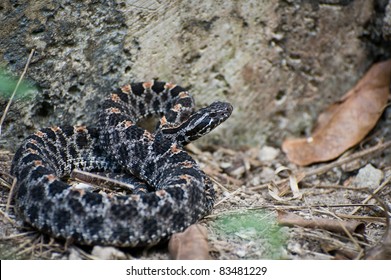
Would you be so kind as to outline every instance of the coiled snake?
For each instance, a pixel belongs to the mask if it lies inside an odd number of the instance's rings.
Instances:
[[[167,83],[154,81],[127,85],[113,92],[103,103],[96,127],[70,126],[53,127],[40,130],[27,138],[15,154],[10,172],[17,178],[15,193],[15,208],[24,221],[41,231],[57,237],[83,244],[96,244],[126,247],[153,245],[175,233],[183,230],[211,211],[215,198],[213,186],[210,180],[188,153],[183,150],[184,145],[208,133],[231,115],[232,107],[229,103],[216,102],[193,113],[194,102],[192,98],[182,87]],[[68,177],[74,169],[101,172],[123,172],[127,174],[127,181],[134,185],[134,193],[127,195],[114,195],[70,186],[60,179]],[[140,119],[151,115],[157,115],[161,117],[156,130],[152,133],[136,125]]]

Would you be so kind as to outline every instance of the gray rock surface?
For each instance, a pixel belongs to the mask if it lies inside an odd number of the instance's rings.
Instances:
[[[352,87],[373,61],[389,56],[390,50],[385,47],[389,35],[390,9],[387,1],[376,0],[304,1],[296,0],[250,1],[181,1],[89,0],[85,1],[47,0],[26,1],[4,0],[0,2],[0,64],[16,76],[20,75],[31,49],[36,48],[36,54],[29,68],[27,78],[39,88],[30,101],[21,100],[14,103],[7,117],[0,145],[13,148],[25,136],[38,128],[61,123],[89,124],[94,122],[99,102],[115,87],[129,82],[156,78],[174,82],[189,88],[196,98],[199,107],[216,100],[228,100],[236,107],[233,116],[216,132],[200,141],[217,141],[232,145],[243,144],[264,144],[279,145],[286,136],[308,133],[317,114],[328,104],[336,100]],[[5,106],[6,100],[3,96],[0,100],[0,112]]]

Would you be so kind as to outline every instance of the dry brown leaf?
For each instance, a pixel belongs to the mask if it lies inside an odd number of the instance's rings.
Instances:
[[[319,116],[317,125],[311,137],[303,139],[286,139],[282,145],[282,148],[291,162],[303,166],[318,162],[329,161],[339,156],[345,151],[360,142],[376,124],[384,109],[387,103],[389,92],[389,87],[391,80],[391,60],[387,60],[373,65],[359,82],[338,102],[332,105],[324,112]]]
[[[209,249],[207,237],[207,232],[206,228],[198,224],[194,224],[189,227],[183,232],[174,234],[171,238],[168,245],[169,252],[172,258],[178,260],[203,260],[210,259],[209,254]]]
[[[280,225],[287,226],[297,226],[309,228],[318,228],[346,235],[345,229],[350,233],[358,233],[362,234],[365,230],[365,226],[363,223],[355,221],[343,221],[321,218],[310,219],[312,220],[302,218],[301,216],[283,211],[278,211],[278,215],[277,220]]]

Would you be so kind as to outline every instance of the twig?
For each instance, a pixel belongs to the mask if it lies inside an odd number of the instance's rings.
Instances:
[[[362,201],[363,204],[366,204],[370,199],[374,198],[374,196],[388,184],[391,180],[391,176],[389,176],[379,187],[370,194],[367,198]],[[351,215],[355,214],[361,207],[362,206],[357,206],[353,211],[349,213]],[[387,208],[384,210],[387,211]]]
[[[5,119],[6,115],[8,112],[13,99],[19,87],[21,82],[23,79],[27,71],[29,65],[34,54],[35,50],[36,49],[32,49],[29,56],[24,69],[19,79],[11,96],[8,102],[1,119],[0,120],[0,137],[2,133],[2,126]]]
[[[1,210],[0,211],[0,215],[2,215],[10,224],[15,225],[15,221],[10,218],[7,213],[6,213]]]
[[[309,170],[297,171],[294,173],[299,173],[303,172],[306,177],[314,175],[319,175],[325,173],[331,169],[342,165],[349,162],[356,160],[373,153],[381,151],[391,146],[391,141],[388,141],[367,149],[363,151],[357,152],[351,155],[344,158],[340,158],[339,160],[335,161],[320,167]],[[258,190],[267,188],[271,182],[252,187],[249,188],[252,190]],[[282,179],[274,182],[278,185],[288,182],[289,178]]]
[[[136,191],[135,190],[135,186],[124,182],[96,174],[76,169],[74,169],[71,173],[71,178],[86,183],[92,184],[97,188],[104,191],[107,190],[113,190],[109,187],[113,187],[114,189],[125,190],[132,192]]]
[[[243,189],[239,188],[238,189],[230,193],[229,194],[229,195],[223,198],[214,205],[214,207],[215,207],[225,201],[231,198],[242,190]]]
[[[353,154],[344,158],[341,158],[338,160],[317,168],[311,170],[305,171],[305,175],[307,176],[323,174],[324,173],[335,167],[337,167],[349,162],[356,160],[368,155],[385,149],[391,146],[391,141],[388,141],[367,149]]]
[[[8,213],[11,203],[13,196],[13,195],[17,181],[16,176],[13,180],[13,182],[8,196],[6,208],[6,213]]]
[[[314,210],[317,212],[322,214],[326,214],[331,216],[335,218],[344,232],[353,243],[356,246],[357,250],[361,250],[362,249],[356,239],[352,236],[351,232],[361,231],[360,230],[365,226],[361,223],[358,223],[357,221],[356,227],[353,231],[348,229],[346,226],[347,225],[345,221],[345,224],[339,216],[334,213],[326,209],[322,209],[324,210]]]

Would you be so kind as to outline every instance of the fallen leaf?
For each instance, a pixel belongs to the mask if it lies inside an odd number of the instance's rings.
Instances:
[[[189,227],[183,232],[174,234],[171,238],[168,245],[169,252],[172,258],[178,260],[203,260],[210,259],[209,254],[209,249],[207,237],[207,232],[206,228],[198,224],[194,224]]]
[[[282,145],[282,148],[291,162],[303,166],[308,165],[312,163],[332,160],[339,156],[348,149],[360,142],[376,124],[386,106],[389,94],[389,87],[391,80],[391,60],[387,60],[373,65],[359,82],[338,102],[332,105],[321,114],[316,125],[311,137],[298,139],[286,139]]]
[[[352,234],[353,233],[358,233],[363,234],[365,230],[365,226],[363,223],[355,221],[344,221],[322,218],[305,219],[301,216],[283,211],[278,211],[277,221],[280,225],[287,226],[297,226],[309,228],[316,228],[323,229],[334,232],[347,235],[346,234],[345,230]]]

